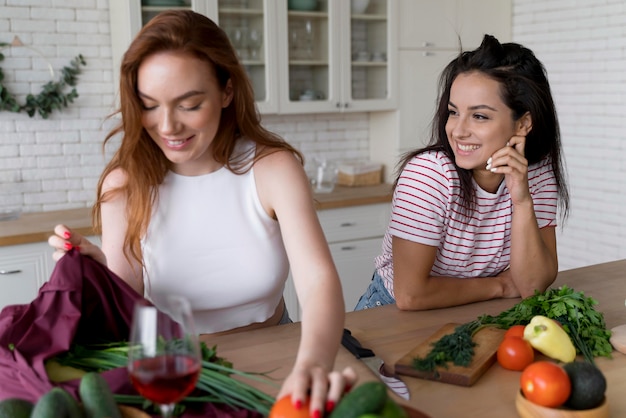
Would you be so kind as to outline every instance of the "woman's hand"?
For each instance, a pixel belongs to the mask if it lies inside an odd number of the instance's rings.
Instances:
[[[524,151],[526,138],[523,136],[512,136],[505,147],[495,152],[492,156],[488,165],[488,169],[495,173],[504,174],[506,185],[510,193],[513,205],[521,204],[530,201],[532,203],[528,183],[528,162],[525,156]]]
[[[48,240],[49,245],[54,248],[53,259],[57,261],[66,254],[69,250],[74,249],[84,255],[89,256],[102,264],[106,266],[107,262],[106,258],[100,247],[92,243],[80,234],[74,232],[65,225],[59,224],[54,229],[54,235],[51,235]]]
[[[357,380],[357,373],[350,367],[346,367],[342,372],[334,371],[328,372],[317,365],[309,368],[294,368],[291,373],[286,379],[277,397],[279,399],[290,394],[295,408],[301,408],[307,398],[310,397],[310,417],[319,418],[332,411],[345,392],[349,391],[355,384]]]

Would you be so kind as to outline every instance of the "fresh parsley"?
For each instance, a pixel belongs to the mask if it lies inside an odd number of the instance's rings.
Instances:
[[[413,368],[424,371],[434,371],[437,366],[445,367],[448,362],[461,366],[468,366],[474,355],[474,342],[471,337],[485,326],[494,326],[503,329],[507,329],[514,325],[527,325],[535,315],[542,315],[560,322],[565,330],[571,338],[578,353],[582,354],[589,363],[594,363],[594,358],[600,356],[611,357],[612,347],[609,340],[611,333],[606,327],[603,314],[594,308],[599,303],[591,297],[587,297],[581,292],[564,285],[558,288],[549,289],[544,292],[538,292],[496,316],[483,315],[472,321],[456,327],[454,332],[433,343],[433,348],[424,358],[416,357],[413,361]]]

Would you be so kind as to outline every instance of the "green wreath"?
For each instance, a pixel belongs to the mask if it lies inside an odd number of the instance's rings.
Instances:
[[[26,104],[18,103],[16,97],[10,93],[3,84],[4,74],[0,67],[0,111],[9,111],[17,113],[26,111],[29,117],[33,117],[38,112],[42,118],[47,119],[50,113],[55,110],[60,110],[64,107],[67,107],[78,95],[77,91],[74,87],[69,93],[64,93],[67,87],[73,87],[76,85],[77,77],[80,72],[80,65],[87,65],[82,55],[79,55],[71,61],[69,66],[63,67],[59,81],[55,82],[50,81],[44,85],[41,92],[35,96],[31,94],[26,95]],[[4,43],[0,43],[0,48],[11,46],[11,44]],[[0,62],[4,60],[4,55],[0,52]]]

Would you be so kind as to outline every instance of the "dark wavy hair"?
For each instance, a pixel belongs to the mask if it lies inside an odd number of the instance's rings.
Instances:
[[[428,151],[441,151],[454,162],[460,181],[462,206],[469,211],[475,206],[475,192],[472,179],[472,171],[458,167],[445,130],[449,113],[448,109],[451,86],[458,75],[471,72],[479,72],[498,82],[500,86],[500,94],[503,101],[512,111],[513,119],[517,120],[528,111],[532,117],[532,130],[526,135],[525,156],[529,164],[534,164],[544,159],[549,158],[556,181],[563,218],[567,217],[569,209],[569,196],[562,157],[559,123],[545,68],[532,51],[516,43],[501,43],[492,35],[485,35],[480,46],[475,50],[462,52],[446,66],[439,78],[439,88],[438,103],[431,127],[431,138],[427,146],[407,153],[402,158],[398,166],[396,185],[406,164],[415,156]]]
[[[128,259],[142,260],[140,241],[149,224],[154,203],[158,197],[158,187],[162,182],[171,164],[143,127],[142,122],[142,103],[138,95],[137,83],[139,67],[146,58],[156,53],[170,51],[186,53],[210,64],[222,91],[231,80],[233,91],[233,98],[229,106],[222,110],[219,127],[211,146],[214,159],[236,173],[241,173],[252,167],[247,160],[239,158],[234,162],[232,155],[238,139],[245,137],[257,143],[257,153],[250,158],[258,159],[280,150],[286,150],[292,153],[303,163],[303,156],[282,138],[262,127],[256,106],[253,90],[245,69],[240,63],[228,37],[222,29],[206,16],[189,10],[169,10],[161,13],[150,20],[135,37],[123,57],[120,70],[120,108],[111,116],[120,115],[120,123],[105,137],[104,145],[118,134],[122,135],[121,145],[101,175],[97,190],[97,200],[93,208],[94,229],[101,232],[101,205],[116,194],[122,194],[127,200],[126,214],[128,226],[124,244],[124,251]],[[107,175],[117,168],[123,169],[127,175],[126,184],[102,195],[103,182]]]

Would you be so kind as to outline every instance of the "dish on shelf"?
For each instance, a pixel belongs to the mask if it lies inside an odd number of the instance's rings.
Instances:
[[[316,10],[318,7],[318,0],[288,0],[288,10],[309,11]]]
[[[142,0],[141,3],[144,6],[174,6],[172,7],[180,6],[184,6],[186,1],[182,0]]]

